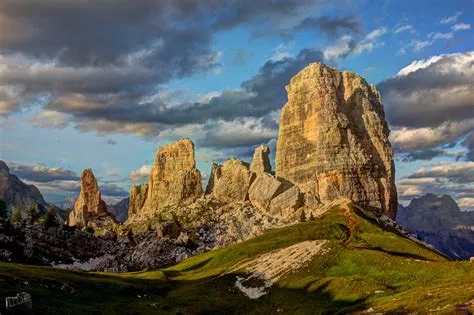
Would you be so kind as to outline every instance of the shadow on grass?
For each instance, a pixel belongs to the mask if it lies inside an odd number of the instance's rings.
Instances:
[[[337,300],[328,290],[330,281],[308,291],[315,282],[311,282],[300,288],[285,288],[274,285],[267,294],[258,299],[252,300],[242,293],[235,285],[238,276],[242,277],[246,274],[234,273],[222,276],[195,280],[171,280],[167,281],[125,278],[121,276],[80,273],[82,277],[50,269],[48,275],[25,273],[23,275],[7,273],[0,270],[0,298],[2,302],[6,296],[13,296],[20,292],[29,292],[32,296],[34,314],[167,314],[258,314],[289,313],[317,314],[324,313],[348,313],[369,308],[364,300]],[[2,305],[0,305],[0,313],[9,314]]]
[[[435,261],[433,260],[428,258],[420,255],[403,252],[391,251],[378,246],[376,247],[372,247],[352,246],[347,247],[350,248],[363,250],[367,250],[371,251],[382,252],[391,255],[405,258],[409,258],[414,259],[426,261]]]

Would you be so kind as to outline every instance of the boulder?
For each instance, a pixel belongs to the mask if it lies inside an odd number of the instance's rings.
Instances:
[[[380,95],[374,86],[369,86],[363,78],[354,73],[347,71],[342,72],[319,63],[312,63],[294,76],[286,87],[288,99],[281,112],[276,154],[276,175],[297,184],[303,192],[313,192],[322,203],[342,197],[349,198],[368,208],[395,218],[397,206],[397,195],[395,185],[395,172],[392,148],[388,139],[389,129],[384,117],[384,112]]]
[[[265,172],[270,173],[271,171],[271,166],[269,157],[270,149],[267,145],[261,145],[255,149],[254,155],[250,166],[250,171],[257,173]]]
[[[297,209],[301,208],[304,204],[304,199],[298,187],[293,184],[284,191],[272,199],[269,206],[269,211],[271,215],[279,216],[284,217],[292,217]]]
[[[70,213],[66,223],[68,226],[83,227],[88,225],[89,222],[97,226],[104,226],[116,223],[115,219],[112,214],[108,210],[106,204],[101,198],[101,194],[95,177],[91,169],[85,169],[81,175],[81,190],[79,196],[76,201],[73,209]]]
[[[202,195],[201,174],[195,165],[194,152],[194,145],[190,139],[183,139],[159,148],[156,153],[153,168],[149,177],[147,197],[143,206],[137,213],[141,216],[155,213],[160,209],[169,206],[191,201]]]
[[[235,158],[228,159],[220,169],[220,177],[215,183],[212,191],[213,197],[223,202],[240,202],[248,199],[248,191],[252,182],[255,177],[255,173],[251,172],[247,163]]]
[[[260,172],[262,173],[257,174],[255,179],[249,189],[248,195],[251,202],[255,207],[262,211],[268,211],[271,200],[276,196],[283,191],[284,186],[282,182],[275,177],[267,173]]]

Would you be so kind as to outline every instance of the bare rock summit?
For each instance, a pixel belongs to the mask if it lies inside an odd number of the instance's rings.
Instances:
[[[140,217],[145,217],[154,214],[160,209],[169,206],[192,201],[202,195],[201,174],[195,164],[194,145],[190,139],[183,139],[157,149],[153,168],[150,174],[147,189],[147,196],[140,210],[136,210],[132,209],[131,218]],[[142,187],[139,194],[139,203],[141,203],[142,193],[146,188]]]
[[[346,71],[342,72],[319,63],[312,63],[297,74],[286,87],[289,99],[281,111],[276,157],[276,175],[297,184],[303,192],[313,193],[322,203],[342,197],[346,197],[374,210],[395,218],[397,206],[397,195],[394,181],[395,173],[392,148],[388,139],[389,129],[384,117],[384,112],[380,94],[373,85],[369,86],[364,79],[355,73]]]
[[[108,211],[106,203],[101,198],[101,194],[95,177],[91,169],[85,169],[82,173],[80,178],[81,182],[81,190],[79,196],[76,201],[73,210],[70,212],[69,217],[66,223],[68,226],[83,227],[88,225],[88,223],[92,223],[97,226],[105,226],[116,223],[115,219],[112,214]]]

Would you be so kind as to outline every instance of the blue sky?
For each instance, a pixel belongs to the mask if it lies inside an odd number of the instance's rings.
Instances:
[[[466,211],[474,208],[474,65],[474,4],[473,0],[457,1],[260,1],[165,1],[143,0],[131,2],[119,1],[112,6],[109,1],[99,1],[93,5],[84,0],[7,0],[0,11],[0,91],[0,158],[8,163],[12,171],[28,182],[37,185],[49,201],[59,203],[78,194],[78,173],[91,166],[109,203],[126,197],[131,185],[145,181],[157,147],[183,137],[189,137],[195,142],[198,168],[207,175],[210,164],[234,156],[249,160],[253,147],[266,142],[274,148],[279,110],[285,102],[284,86],[292,75],[312,61],[320,61],[340,69],[357,72],[379,88],[383,96],[387,118],[392,130],[391,140],[397,155],[396,165],[400,200],[405,203],[425,192],[450,193]]]

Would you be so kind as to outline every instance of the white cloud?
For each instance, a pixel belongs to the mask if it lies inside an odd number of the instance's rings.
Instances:
[[[71,117],[67,114],[62,113],[57,111],[49,110],[45,110],[31,117],[32,118],[28,119],[34,123],[35,127],[42,128],[63,128],[67,126],[70,122]]]
[[[349,35],[343,35],[334,46],[330,46],[324,50],[324,55],[325,59],[331,60],[339,58],[348,54],[352,51],[352,49],[351,45],[353,41],[352,37]]]
[[[471,25],[470,24],[460,23],[461,24],[456,24],[451,27],[452,30],[455,31],[467,30],[471,29]]]
[[[456,23],[458,18],[462,13],[463,12],[459,11],[454,14],[454,15],[442,18],[440,21],[441,24],[447,24]]]
[[[143,165],[138,169],[130,172],[128,176],[129,179],[135,182],[141,180],[148,178],[149,175],[154,166],[151,165]]]
[[[331,60],[338,59],[346,56],[351,53],[359,55],[365,52],[370,52],[377,48],[384,46],[384,42],[379,40],[383,35],[387,33],[387,29],[385,27],[381,27],[370,32],[366,35],[357,43],[351,35],[345,35],[340,38],[339,39],[336,44],[325,49],[323,52],[326,59]]]
[[[474,206],[474,198],[462,198],[458,199],[458,205],[461,207],[469,208],[473,208]]]
[[[396,34],[408,31],[412,33],[416,32],[415,31],[412,25],[406,24],[402,25],[397,25],[394,30],[395,35]]]
[[[399,128],[395,128],[390,135],[390,141],[395,145],[402,149],[409,150],[435,147],[439,145],[453,142],[474,128],[474,119],[457,122],[446,122],[437,127],[409,128],[405,127]]]
[[[275,61],[283,60],[283,59],[292,57],[293,56],[289,47],[284,43],[280,43],[275,50],[273,54],[270,59],[270,60]]]
[[[421,69],[427,68],[427,67],[443,58],[444,55],[440,55],[438,56],[434,56],[427,59],[417,60],[414,61],[407,66],[403,68],[398,72],[396,76],[400,77],[401,76],[405,76],[411,73]]]
[[[380,37],[387,33],[387,28],[383,27],[374,30],[367,34],[364,39],[359,42],[356,46],[354,50],[355,54],[359,55],[366,51],[369,52],[376,48],[384,46],[384,42],[380,41],[379,40]]]

